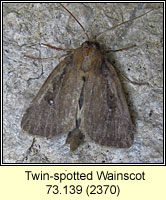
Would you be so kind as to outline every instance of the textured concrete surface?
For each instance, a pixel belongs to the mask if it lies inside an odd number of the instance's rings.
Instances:
[[[36,137],[35,139],[31,136],[24,133],[20,127],[21,118],[25,110],[49,74],[60,61],[59,59],[48,61],[38,61],[26,58],[22,55],[26,54],[38,57],[48,57],[59,56],[64,53],[42,46],[41,43],[47,43],[64,48],[76,48],[87,39],[81,28],[65,10],[58,3],[4,3],[3,6],[3,162],[6,163],[99,163],[159,163],[163,162],[163,11],[162,4],[152,3],[63,3],[73,13],[88,32],[91,37],[121,22],[142,14],[153,8],[157,9],[144,16],[127,24],[121,26],[111,31],[106,32],[103,36],[99,38],[99,42],[107,49],[117,49],[136,44],[136,47],[123,51],[108,54],[109,59],[119,71],[133,81],[144,82],[148,82],[150,85],[135,85],[121,78],[131,114],[135,127],[134,133],[135,137],[134,143],[132,147],[128,149],[120,149],[104,147],[96,144],[87,137],[84,144],[80,146],[76,152],[72,153],[69,152],[69,146],[65,145],[66,134],[50,139]]]

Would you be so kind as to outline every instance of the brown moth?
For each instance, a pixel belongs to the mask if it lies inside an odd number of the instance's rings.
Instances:
[[[22,129],[30,134],[35,135],[44,136],[48,138],[59,135],[63,133],[68,133],[66,143],[69,143],[71,151],[75,151],[83,141],[86,134],[94,141],[100,145],[117,147],[122,148],[129,148],[133,143],[134,136],[132,131],[133,127],[128,107],[120,81],[114,68],[107,60],[104,54],[103,55],[99,42],[88,40],[82,44],[79,48],[73,49],[65,59],[53,70],[33,100],[23,116],[21,123]],[[64,8],[69,12],[68,9]]]

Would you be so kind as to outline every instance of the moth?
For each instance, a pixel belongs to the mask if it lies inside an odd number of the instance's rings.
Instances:
[[[94,141],[100,145],[117,147],[118,148],[129,148],[133,143],[134,138],[133,131],[133,125],[124,93],[116,71],[112,65],[111,65],[102,51],[99,43],[94,40],[87,40],[79,47],[72,50],[64,60],[59,63],[49,76],[33,100],[23,116],[21,123],[22,129],[30,134],[42,136],[49,138],[65,133],[68,133],[66,143],[70,144],[70,150],[75,151],[84,140],[86,134]],[[69,10],[62,5],[67,11],[71,14]]]

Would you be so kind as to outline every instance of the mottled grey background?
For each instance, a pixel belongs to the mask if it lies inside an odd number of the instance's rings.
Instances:
[[[147,15],[106,33],[103,37],[99,38],[99,42],[107,49],[116,49],[126,47],[135,43],[137,47],[124,51],[108,54],[109,59],[120,72],[132,80],[149,83],[149,85],[141,86],[135,85],[123,79],[120,74],[130,111],[135,127],[134,133],[135,137],[134,143],[132,147],[128,149],[121,149],[104,147],[96,144],[87,137],[84,144],[79,147],[73,154],[69,153],[69,146],[65,145],[66,134],[50,139],[36,137],[35,141],[32,145],[33,137],[24,133],[20,127],[20,121],[25,110],[49,74],[60,61],[59,59],[41,62],[34,60],[25,58],[23,54],[39,57],[48,57],[59,56],[64,53],[42,46],[41,43],[47,43],[64,48],[78,48],[87,38],[81,28],[65,10],[58,3],[4,3],[3,6],[3,163],[65,163],[67,162],[76,163],[163,163],[163,11],[162,4],[154,3],[63,3],[73,13],[88,32],[88,34],[92,37],[109,28],[121,22],[142,14],[153,8],[158,8]]]

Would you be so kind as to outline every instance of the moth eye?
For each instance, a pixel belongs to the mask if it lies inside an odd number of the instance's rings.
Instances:
[[[90,42],[88,41],[85,42],[81,45],[86,48],[88,48],[90,46]]]
[[[100,49],[100,44],[98,42],[94,42],[93,45],[94,47],[95,45],[96,49]]]
[[[87,41],[86,40],[85,45],[89,46],[91,44],[89,43],[91,42]]]

